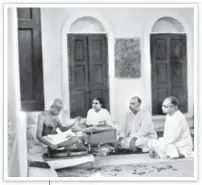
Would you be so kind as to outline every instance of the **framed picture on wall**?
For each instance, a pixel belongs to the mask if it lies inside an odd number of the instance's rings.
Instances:
[[[140,42],[140,38],[116,38],[115,42],[115,76],[119,78],[139,78],[141,75],[141,57]]]

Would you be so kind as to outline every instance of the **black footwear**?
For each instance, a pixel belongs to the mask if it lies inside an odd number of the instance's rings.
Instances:
[[[185,158],[185,156],[181,154],[180,153],[179,158]]]

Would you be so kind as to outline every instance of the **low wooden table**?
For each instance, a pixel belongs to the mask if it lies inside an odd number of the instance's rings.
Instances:
[[[115,145],[116,141],[116,129],[109,129],[105,130],[101,131],[102,130],[92,133],[88,133],[88,144],[89,150],[91,150],[91,146],[97,146],[105,144],[110,144]]]

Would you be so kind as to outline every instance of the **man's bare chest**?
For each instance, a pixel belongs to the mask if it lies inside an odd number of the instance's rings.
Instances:
[[[47,115],[49,116],[45,116],[44,120],[44,124],[46,127],[50,127],[55,128],[57,127],[57,122],[54,116],[51,116]]]

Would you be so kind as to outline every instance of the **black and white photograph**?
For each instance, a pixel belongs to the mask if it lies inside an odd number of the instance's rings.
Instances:
[[[9,180],[93,180],[101,181],[108,180],[118,181],[153,180],[170,180],[193,181],[197,180],[197,67],[198,63],[197,56],[198,47],[197,42],[197,4],[120,4],[4,4],[4,94],[5,98],[4,111],[4,179]]]

